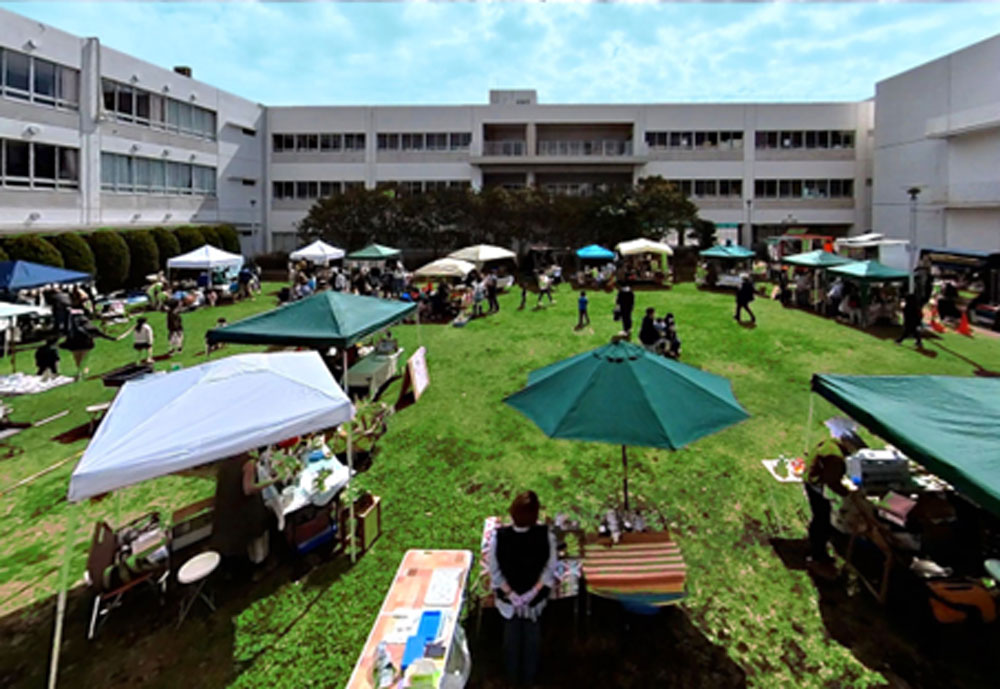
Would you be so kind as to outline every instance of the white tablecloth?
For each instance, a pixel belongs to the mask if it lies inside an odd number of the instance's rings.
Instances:
[[[301,472],[295,484],[285,487],[280,493],[273,486],[265,489],[263,496],[266,504],[275,514],[278,520],[279,531],[284,528],[284,517],[310,504],[322,505],[328,503],[338,491],[347,485],[350,476],[349,469],[333,457],[326,459],[308,463],[307,467]],[[325,478],[323,490],[317,492],[314,487],[314,480],[322,469],[329,469],[332,473]]]

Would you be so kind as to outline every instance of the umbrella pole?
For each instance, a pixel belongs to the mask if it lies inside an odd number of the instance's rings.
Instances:
[[[68,510],[66,536],[62,563],[59,576],[59,588],[56,613],[47,689],[55,689],[57,684],[59,660],[67,596],[70,560],[77,519],[77,513],[76,506],[71,504]]]
[[[807,419],[807,423],[804,430],[804,456],[808,456],[810,449],[810,437],[811,427],[813,420],[813,416],[815,396],[811,393],[809,395],[809,407]]]
[[[623,481],[624,508],[627,512],[629,508],[628,491],[628,477],[627,458],[626,447],[623,443],[622,448]]]

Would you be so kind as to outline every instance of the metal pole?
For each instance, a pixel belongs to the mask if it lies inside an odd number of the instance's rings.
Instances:
[[[809,398],[809,407],[807,419],[807,422],[804,433],[804,455],[807,456],[810,450],[809,443],[810,443],[811,425],[813,421],[814,404],[815,398],[814,394],[810,391]]]
[[[348,491],[349,501],[349,509],[348,532],[347,536],[349,541],[351,563],[356,562],[355,525],[354,498],[350,496],[350,491]],[[353,418],[347,422],[347,449],[349,476],[348,479],[348,488],[353,477]],[[347,351],[344,347],[343,354],[343,386],[346,395],[349,392],[346,384],[347,376]]]
[[[914,273],[916,265],[917,241],[916,221],[917,217],[917,198],[920,192],[919,188],[914,186],[906,190],[910,197],[910,216],[909,239],[908,256],[909,254],[909,291],[912,295],[915,289],[915,277]]]
[[[62,564],[59,577],[59,589],[56,612],[55,625],[50,663],[48,683],[48,689],[55,689],[57,683],[59,659],[66,605],[71,550],[75,532],[77,511],[74,505],[70,505],[67,517],[67,529]]]
[[[626,511],[629,509],[628,491],[628,477],[627,460],[626,447],[623,443],[622,448],[623,481],[624,507]]]

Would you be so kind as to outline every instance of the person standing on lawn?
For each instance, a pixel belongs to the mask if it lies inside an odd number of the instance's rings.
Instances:
[[[588,312],[588,299],[585,292],[582,291],[578,300],[578,307],[579,315],[577,327],[578,330],[582,329],[585,325],[590,325],[590,320]]]
[[[919,299],[915,293],[911,292],[906,295],[903,313],[903,332],[895,342],[899,344],[908,337],[914,337],[918,348],[922,348],[921,324],[922,318],[922,305]]]
[[[624,285],[619,290],[616,297],[616,301],[622,322],[622,329],[627,335],[631,336],[632,324],[632,316],[634,308],[634,302],[635,296],[629,285]]]
[[[105,333],[93,324],[81,313],[71,315],[69,323],[69,330],[66,338],[59,347],[71,352],[77,367],[76,382],[90,370],[83,366],[86,358],[95,345],[94,337],[100,337],[112,341],[117,341],[121,337],[114,337]]]
[[[538,669],[540,638],[539,619],[555,580],[557,548],[554,536],[547,526],[537,524],[540,506],[538,496],[532,491],[526,491],[516,496],[509,510],[514,525],[498,528],[490,545],[490,574],[497,608],[504,619],[503,653],[509,683],[530,686],[533,682]]]
[[[132,328],[121,334],[118,339],[122,339],[132,332],[134,338],[133,347],[140,356],[145,355],[141,362],[152,363],[152,351],[154,340],[154,333],[152,328],[145,317],[139,317]]]
[[[183,346],[183,341],[184,335],[182,318],[181,317],[182,307],[179,301],[171,299],[168,303],[168,307],[166,319],[167,323],[169,348],[168,351],[168,356],[181,353]]]
[[[500,306],[497,298],[498,290],[496,271],[491,271],[489,275],[486,279],[486,295],[488,303],[488,313],[494,313],[499,312]]]
[[[744,274],[741,279],[741,283],[737,291],[736,298],[736,312],[733,318],[740,322],[740,316],[743,309],[751,316],[751,324],[756,322],[755,316],[748,306],[755,298],[753,283],[749,275]]]
[[[49,376],[54,377],[58,375],[58,365],[60,360],[60,356],[56,345],[58,341],[58,337],[51,337],[46,340],[45,344],[36,349],[34,356],[39,376]]]
[[[820,442],[808,455],[804,489],[809,503],[812,516],[808,529],[808,534],[810,554],[807,560],[810,566],[823,573],[828,573],[832,569],[833,559],[829,554],[827,548],[833,529],[831,522],[831,503],[827,495],[827,490],[844,497],[848,494],[848,489],[841,483],[846,471],[847,446],[837,438],[829,437]]]

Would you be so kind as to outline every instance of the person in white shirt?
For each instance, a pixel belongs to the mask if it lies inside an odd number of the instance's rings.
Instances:
[[[548,296],[549,303],[554,303],[554,300],[552,296],[551,285],[551,279],[543,272],[538,272],[538,280],[539,294],[536,306],[537,307],[541,306],[543,296]]]
[[[554,535],[548,527],[537,523],[540,506],[538,496],[532,491],[526,491],[515,497],[510,508],[513,525],[499,528],[494,534],[490,547],[490,573],[496,607],[505,620],[503,648],[508,680],[511,684],[531,685],[537,672],[540,640],[539,618],[549,595],[556,582],[555,574],[557,547]]]
[[[154,333],[152,328],[145,317],[139,317],[131,328],[118,337],[119,340],[125,337],[129,334],[133,334],[133,346],[135,350],[140,357],[140,362],[150,363],[154,362],[151,354],[154,341]]]

